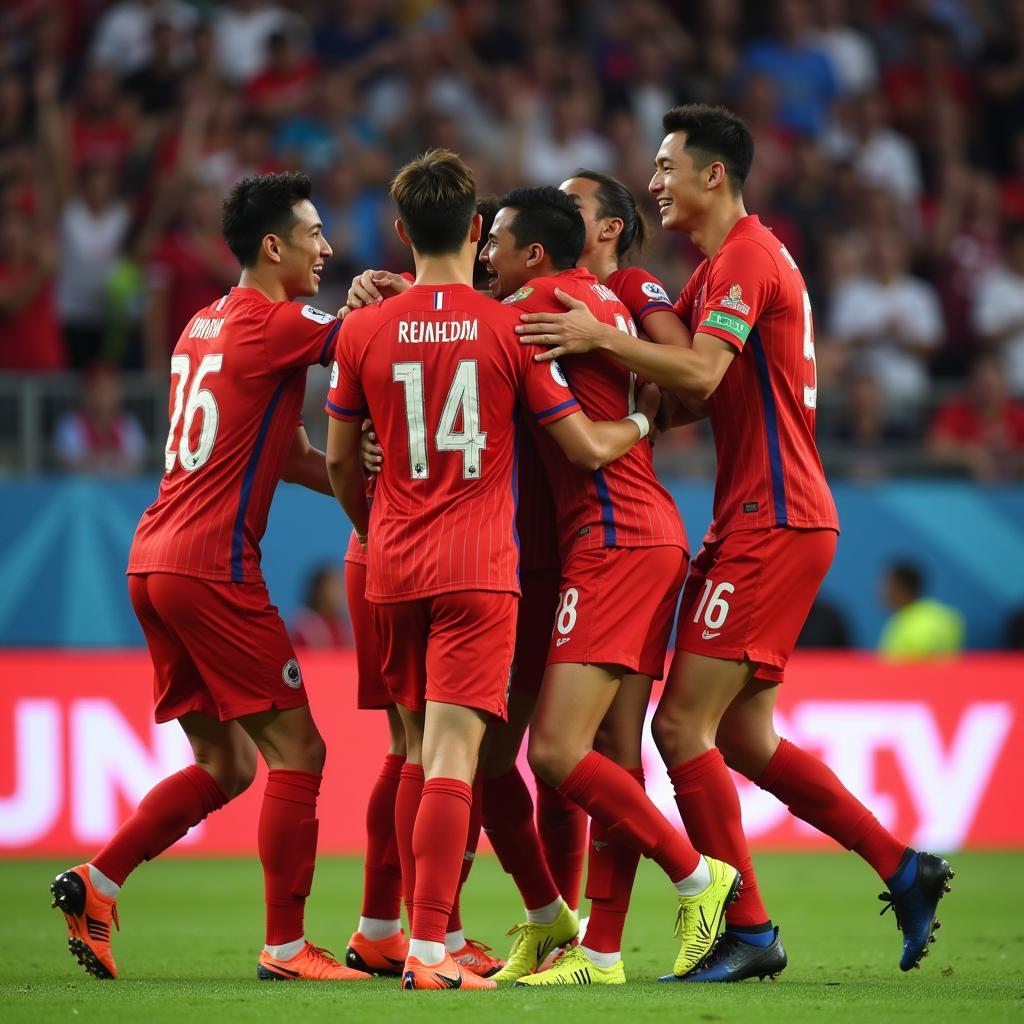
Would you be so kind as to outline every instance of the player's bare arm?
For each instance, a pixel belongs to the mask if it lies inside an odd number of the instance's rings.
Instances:
[[[368,531],[369,513],[360,461],[359,448],[362,425],[360,421],[347,421],[331,418],[328,425],[326,464],[333,492],[350,520],[361,544],[365,544]]]
[[[314,447],[311,443],[303,426],[299,426],[296,432],[282,468],[281,478],[284,482],[298,484],[316,492],[330,496],[334,494],[327,470],[325,453]]]
[[[655,385],[645,385],[640,389],[637,399],[637,413],[618,421],[592,421],[582,412],[576,412],[547,426],[547,430],[575,466],[590,471],[595,471],[626,454],[637,442],[648,435],[660,402],[660,392]]]
[[[384,454],[383,449],[378,443],[376,433],[373,428],[372,420],[366,418],[362,423],[360,439],[360,458],[364,474],[376,474],[380,472]]]
[[[647,380],[666,388],[703,401],[714,392],[736,354],[734,349],[725,342],[708,334],[699,333],[694,337],[692,349],[651,344],[598,321],[583,302],[575,299],[560,289],[554,293],[569,310],[565,314],[529,313],[521,315],[521,324],[516,329],[524,343],[549,346],[550,350],[535,357],[539,362],[596,351],[603,351]]]
[[[693,338],[691,332],[679,317],[671,310],[659,310],[648,314],[644,319],[641,330],[653,343],[687,349],[693,349]],[[656,421],[657,429],[661,431],[698,422],[707,417],[707,410],[704,402],[691,397],[684,397],[666,389],[663,394]]]

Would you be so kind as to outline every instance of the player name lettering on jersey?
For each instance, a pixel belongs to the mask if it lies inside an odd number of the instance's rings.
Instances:
[[[602,284],[594,284],[590,287],[596,295],[604,301],[618,303],[620,300],[618,295],[611,289]]]
[[[476,341],[478,336],[478,320],[474,319],[468,320],[412,321],[398,321],[398,342],[412,344],[437,343],[449,343],[465,341]]]
[[[214,318],[202,317],[198,317],[193,322],[188,334],[188,338],[197,338],[207,340],[214,339],[219,335],[225,321],[223,317]]]

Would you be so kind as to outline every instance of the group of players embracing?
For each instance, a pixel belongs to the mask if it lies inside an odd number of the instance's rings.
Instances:
[[[558,188],[517,188],[498,200],[479,200],[471,170],[453,153],[434,149],[403,167],[391,182],[399,238],[412,249],[414,275],[369,270],[355,280],[340,319],[290,300],[314,294],[330,251],[302,174],[269,175],[241,181],[225,204],[224,235],[243,268],[238,287],[189,321],[174,351],[165,479],[138,527],[128,567],[130,594],[154,660],[157,721],[179,720],[197,763],[156,785],[101,852],[52,882],[74,956],[96,977],[117,976],[108,939],[124,878],[250,784],[258,749],[269,769],[258,831],[266,885],[267,931],[257,976],[270,980],[355,980],[396,974],[406,989],[625,983],[621,938],[640,855],[664,869],[679,948],[666,982],[722,982],[778,975],[787,955],[758,890],[730,768],[776,796],[797,816],[860,855],[880,875],[903,936],[901,970],[918,966],[934,936],[936,907],[953,874],[947,862],[895,839],[820,760],[775,734],[772,711],[787,660],[835,551],[839,523],[814,442],[816,375],[810,301],[788,250],[743,205],[742,186],[754,156],[750,131],[727,109],[693,105],[669,110],[651,184],[664,229],[686,233],[705,257],[674,304],[657,278],[628,263],[643,244],[645,224],[629,191],[612,177],[581,169]],[[359,707],[387,709],[391,743],[370,799],[363,910],[343,964],[304,938],[303,911],[316,857],[316,806],[325,752],[308,707],[300,669],[259,571],[259,542],[279,478],[337,497],[354,528],[345,572],[359,660]],[[679,511],[653,471],[650,433],[709,416],[719,460],[713,523],[693,562]],[[505,962],[464,935],[458,905],[482,827],[526,907]],[[646,711],[675,624],[675,653],[652,725],[687,835],[680,834],[645,794],[641,746]],[[331,364],[327,455],[312,448],[299,421],[307,365]],[[528,729],[528,760],[537,782],[538,814],[515,760]],[[591,914],[581,935],[578,908],[585,850]]]

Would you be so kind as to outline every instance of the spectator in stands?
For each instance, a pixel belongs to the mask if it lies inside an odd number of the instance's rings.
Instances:
[[[865,369],[877,378],[886,402],[902,419],[914,419],[926,401],[929,389],[928,364],[943,339],[944,328],[938,296],[931,284],[909,274],[910,251],[906,239],[891,229],[876,232],[868,241],[867,265],[862,275],[839,283],[832,296],[829,330],[832,337],[844,346],[850,370]]]
[[[167,21],[156,21],[153,26],[153,40],[150,54],[144,64],[123,80],[123,89],[137,99],[143,117],[156,117],[167,114],[177,105],[184,76],[184,67],[179,39],[173,25]]]
[[[270,35],[267,42],[267,65],[247,83],[244,92],[246,102],[252,108],[270,117],[279,117],[294,113],[304,107],[316,90],[317,64],[285,30],[277,30]]]
[[[348,621],[345,599],[344,572],[342,567],[334,564],[325,564],[316,568],[309,578],[305,603],[296,613],[290,628],[291,638],[296,647],[313,648],[348,648],[352,646],[351,626]]]
[[[135,416],[124,409],[119,371],[107,364],[95,362],[84,374],[81,404],[79,408],[65,414],[56,425],[53,442],[54,454],[60,466],[66,470],[106,476],[126,476],[136,473],[142,468],[146,454],[146,439],[141,426]]]
[[[829,59],[841,90],[847,95],[857,95],[873,88],[878,80],[878,59],[869,37],[851,22],[851,5],[845,0],[817,0],[814,6],[818,25],[813,37]]]
[[[886,571],[883,581],[883,601],[893,612],[884,625],[879,645],[879,653],[888,660],[914,660],[954,656],[963,648],[965,630],[963,617],[959,611],[934,599],[922,597],[924,581],[922,570],[916,565],[908,562],[894,562]]]
[[[1012,400],[998,358],[992,354],[983,354],[974,361],[967,392],[941,403],[929,429],[928,446],[931,455],[942,464],[951,466],[980,481],[1015,478],[1024,478],[1024,402]]]
[[[843,384],[843,402],[840,412],[828,429],[822,432],[826,459],[831,468],[834,461],[831,441],[838,442],[840,458],[835,467],[842,470],[843,475],[862,480],[875,480],[889,475],[888,465],[898,447],[907,443],[909,434],[897,418],[889,414],[877,377],[862,369],[846,375]]]
[[[818,137],[829,124],[831,105],[839,95],[839,85],[830,60],[814,33],[810,18],[810,6],[806,0],[778,0],[774,5],[775,31],[772,37],[755,42],[747,48],[741,63],[741,88],[746,76],[764,73],[775,81],[778,91],[778,121],[793,133]]]
[[[975,331],[984,343],[1000,355],[1006,380],[1012,393],[1017,397],[1024,397],[1024,222],[1018,222],[1011,227],[1007,234],[1005,261],[989,270],[979,281],[972,313],[972,323]]]
[[[195,6],[182,0],[124,0],[108,7],[99,19],[90,50],[91,62],[111,68],[120,77],[132,75],[149,65],[154,55],[154,42],[158,40],[157,25],[165,25],[170,29],[172,36],[180,38],[192,30],[199,19]]]
[[[228,81],[234,85],[243,85],[260,73],[266,65],[269,39],[274,33],[289,30],[300,34],[308,31],[308,27],[299,16],[280,6],[260,0],[235,0],[231,2],[216,5],[214,19],[214,37],[218,63]]]
[[[983,110],[984,140],[998,175],[1006,174],[1014,169],[1013,143],[1024,134],[1024,0],[1006,0],[1004,30],[992,35],[981,57],[979,77],[984,106]]]
[[[49,372],[66,368],[67,356],[57,321],[53,278],[57,255],[47,230],[17,208],[0,212],[0,370]]]
[[[84,166],[79,176],[79,189],[59,215],[59,244],[60,262],[57,281],[57,306],[72,366],[81,369],[96,360],[102,353],[107,308],[108,288],[123,251],[132,219],[126,204],[118,198],[114,170],[104,163]]]

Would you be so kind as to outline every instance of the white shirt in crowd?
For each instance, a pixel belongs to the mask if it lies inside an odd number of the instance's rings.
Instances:
[[[1002,343],[1002,354],[1007,381],[1013,394],[1024,398],[1024,277],[1020,276],[1003,264],[986,272],[979,281],[972,313],[972,327],[978,335],[999,334],[1016,327]]]
[[[842,344],[858,338],[866,339],[857,358],[857,363],[876,378],[887,401],[897,406],[892,413],[900,415],[900,405],[918,405],[927,397],[929,382],[926,364],[921,357],[904,347],[899,336],[891,330],[890,325],[898,322],[903,334],[912,337],[917,344],[934,348],[940,344],[945,329],[938,295],[930,285],[907,274],[886,285],[869,277],[856,277],[840,283],[833,292],[829,325],[832,336]]]
[[[179,35],[184,35],[194,28],[198,20],[198,11],[192,6],[179,0],[157,0],[151,3],[140,0],[126,0],[108,9],[99,20],[91,50],[92,61],[115,70],[121,76],[126,76],[145,67],[151,58],[154,26],[159,23],[169,23]]]
[[[244,84],[265,68],[267,57],[267,41],[277,31],[291,31],[296,38],[305,34],[305,25],[297,16],[281,7],[268,4],[244,11],[232,6],[217,6],[214,23],[214,42],[218,63],[226,78],[234,84]]]
[[[130,224],[128,208],[116,201],[95,214],[82,199],[76,199],[67,205],[60,215],[59,228],[61,258],[57,281],[57,303],[58,315],[63,323],[86,327],[102,326],[106,312],[106,290],[111,274],[118,262]]]

